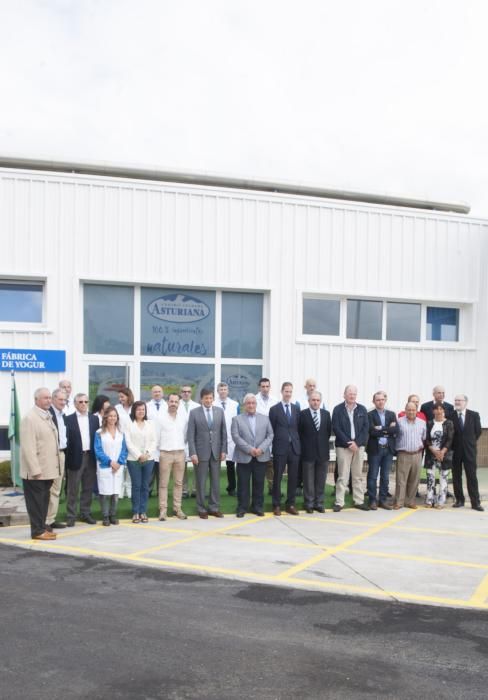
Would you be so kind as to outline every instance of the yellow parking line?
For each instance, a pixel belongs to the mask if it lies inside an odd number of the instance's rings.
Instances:
[[[382,558],[409,561],[413,561],[457,567],[462,568],[473,568],[477,569],[488,570],[488,565],[461,561],[440,559],[418,555],[411,555],[392,553],[374,551],[348,548],[347,553],[362,555],[375,558]]]
[[[340,544],[330,548],[328,551],[320,553],[309,559],[288,569],[277,576],[278,579],[287,579],[294,576],[295,574],[308,568],[312,565],[350,547],[363,540],[376,534],[381,531],[390,527],[396,523],[409,517],[415,514],[416,510],[408,510],[385,522],[378,524],[364,532],[351,538]]]
[[[439,529],[432,529],[420,527],[400,526],[394,526],[394,529],[407,532],[419,532],[423,533],[444,535],[464,537],[473,538],[488,538],[488,534],[469,531],[463,530],[457,530],[455,531]]]
[[[246,519],[232,525],[212,530],[205,530],[193,535],[160,545],[135,552],[131,555],[131,558],[135,558],[141,555],[169,548],[197,540],[207,538],[225,532],[237,529],[253,523],[259,522],[264,519],[260,517],[256,517],[251,519]]]
[[[487,574],[477,588],[470,600],[470,603],[474,605],[479,606],[485,605],[488,601],[488,574]]]

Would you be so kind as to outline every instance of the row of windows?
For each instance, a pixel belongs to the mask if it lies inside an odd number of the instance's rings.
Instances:
[[[423,340],[457,342],[459,338],[459,308],[438,307],[413,303],[356,299],[333,299],[313,297],[303,297],[303,335],[344,336],[350,339],[381,340],[416,342]],[[422,334],[422,320],[425,316],[425,335]],[[341,316],[343,320],[343,325],[341,330]]]

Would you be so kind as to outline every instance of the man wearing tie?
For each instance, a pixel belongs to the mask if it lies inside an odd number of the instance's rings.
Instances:
[[[245,413],[237,415],[232,419],[231,430],[232,438],[235,445],[234,457],[237,464],[237,518],[243,517],[248,510],[261,517],[264,516],[264,489],[266,466],[270,458],[270,449],[273,438],[273,432],[269,418],[256,412],[257,403],[256,398],[253,394],[249,393],[244,397],[244,407]],[[252,501],[250,507],[250,482],[252,476]]]
[[[300,411],[299,432],[301,444],[301,460],[303,473],[304,505],[307,513],[319,512],[324,514],[324,496],[329,457],[329,442],[331,434],[331,418],[329,412],[322,407],[322,396],[320,392],[312,391],[308,398],[309,407]]]
[[[299,515],[295,505],[295,501],[299,461],[301,450],[298,430],[299,412],[292,400],[293,385],[289,382],[284,382],[281,389],[282,399],[279,403],[270,408],[269,417],[274,435],[272,447],[274,469],[272,495],[273,513],[277,516],[281,516],[281,483],[285,467],[288,466],[287,498],[286,503],[286,512],[293,515]]]
[[[224,413],[222,409],[212,405],[214,400],[214,391],[205,388],[201,390],[201,406],[192,410],[189,415],[187,435],[190,457],[195,469],[196,479],[197,506],[199,517],[206,520],[209,515],[220,518],[224,516],[220,511],[220,462],[226,459],[227,445],[227,434]],[[210,473],[210,492],[207,507],[205,503],[207,477]]]
[[[477,441],[481,434],[481,423],[479,413],[466,408],[468,401],[468,396],[459,394],[454,398],[454,414],[452,418],[455,430],[453,444],[453,460],[452,473],[454,493],[456,501],[453,507],[458,508],[464,506],[465,500],[462,481],[462,472],[463,464],[466,474],[467,486],[472,508],[478,511],[485,511],[481,505],[476,471],[477,467]]]
[[[189,385],[183,385],[180,390],[180,402],[178,408],[178,414],[183,414],[188,421],[190,411],[199,407],[199,404],[192,399],[192,387]],[[189,470],[189,465],[191,462],[189,454],[187,437],[185,437],[185,468],[183,484],[183,498],[188,498],[190,495],[195,497],[194,470],[192,466],[193,478],[193,489],[188,485],[191,484]]]

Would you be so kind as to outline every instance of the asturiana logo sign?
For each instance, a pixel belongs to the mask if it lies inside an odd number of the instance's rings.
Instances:
[[[166,322],[179,323],[186,323],[200,321],[209,316],[210,310],[208,306],[202,301],[192,296],[177,293],[175,294],[169,294],[159,297],[148,304],[147,310],[153,317]]]

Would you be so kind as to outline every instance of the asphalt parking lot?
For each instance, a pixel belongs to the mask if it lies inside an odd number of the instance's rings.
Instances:
[[[31,541],[28,527],[21,525],[0,529],[0,543],[25,549],[123,562],[134,566],[232,579],[296,589],[364,596],[388,600],[488,610],[488,512],[479,513],[468,508],[436,510],[419,506],[417,510],[363,512],[351,508],[336,514],[328,511],[324,514],[275,517],[268,512],[263,519],[249,514],[240,520],[229,514],[223,519],[201,520],[194,516],[183,522],[173,518],[163,523],[155,519],[146,524],[133,524],[127,520],[109,528],[78,523],[72,528],[59,531],[56,542]]]

